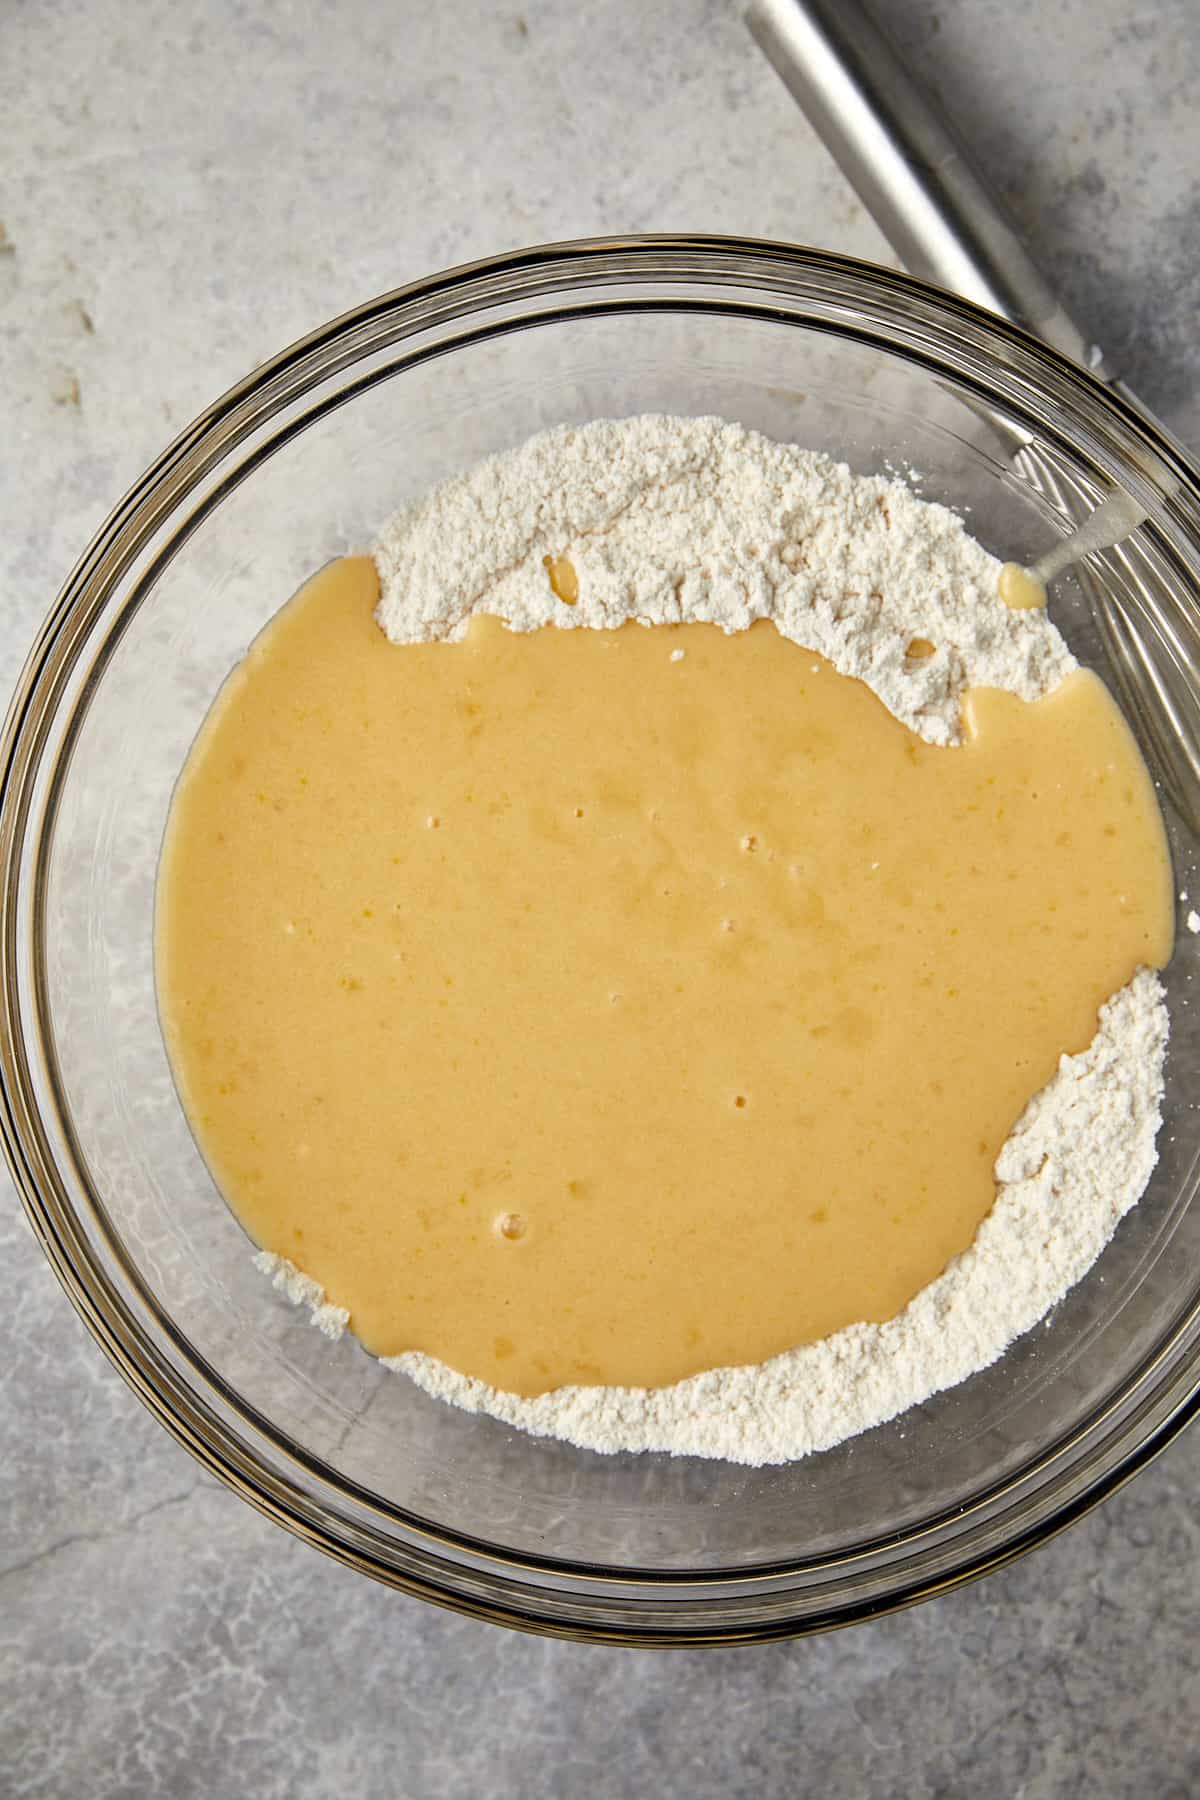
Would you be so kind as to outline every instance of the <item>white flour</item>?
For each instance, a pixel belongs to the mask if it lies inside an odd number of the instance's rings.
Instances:
[[[383,589],[378,619],[397,643],[459,636],[475,610],[496,614],[521,631],[544,625],[611,627],[633,617],[651,624],[703,619],[735,632],[764,617],[774,619],[782,632],[871,687],[895,715],[932,744],[960,741],[959,697],[967,685],[1000,687],[1032,700],[1077,666],[1061,637],[1041,610],[1013,611],[997,598],[998,565],[947,508],[921,502],[901,482],[881,476],[858,477],[819,454],[776,442],[718,419],[650,416],[553,430],[452,480],[390,521],[375,551]],[[579,603],[569,609],[551,593],[544,556],[567,557],[579,574]],[[905,648],[917,636],[936,648],[925,660],[906,659]]]
[[[459,636],[473,611],[496,613],[518,629],[706,619],[734,631],[761,617],[872,688],[895,715],[933,744],[960,741],[959,699],[967,686],[990,684],[1031,699],[1051,689],[1076,663],[1045,613],[1009,610],[997,597],[998,563],[970,538],[958,517],[883,476],[855,477],[841,464],[720,421],[652,416],[550,431],[446,484],[390,522],[375,552],[382,582],[379,622],[395,642]],[[1026,1109],[996,1161],[997,1199],[970,1248],[886,1325],[857,1325],[755,1367],[718,1369],[661,1389],[573,1387],[527,1400],[463,1376],[423,1353],[383,1359],[434,1395],[529,1430],[598,1451],[657,1450],[759,1465],[799,1458],[881,1423],[993,1362],[1086,1272],[1145,1188],[1154,1163],[1168,1018],[1158,977],[1144,970],[1102,1009],[1097,1037],[1083,1054],[1062,1058],[1058,1074]],[[332,1337],[349,1322],[308,1277],[269,1252],[257,1262]],[[579,603],[569,609],[551,592],[544,557],[567,557],[579,573]],[[933,655],[906,656],[914,637],[934,646]]]

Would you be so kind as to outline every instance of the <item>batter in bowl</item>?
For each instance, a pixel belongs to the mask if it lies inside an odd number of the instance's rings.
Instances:
[[[277,616],[225,688],[191,755],[172,810],[160,885],[158,962],[162,1017],[182,1100],[220,1187],[257,1242],[321,1291],[367,1347],[420,1375],[453,1370],[452,1396],[545,1429],[562,1397],[612,1430],[613,1394],[699,1396],[716,1369],[742,1378],[718,1451],[764,1461],[789,1450],[782,1400],[760,1455],[742,1417],[747,1372],[778,1388],[791,1354],[893,1324],[970,1252],[997,1199],[997,1161],[1029,1102],[1093,1044],[1103,1004],[1170,954],[1172,891],[1161,819],[1134,741],[1100,682],[1075,669],[1048,621],[1012,621],[1016,693],[966,678],[1000,664],[1010,616],[986,581],[995,567],[942,510],[715,421],[633,421],[589,428],[510,456],[511,495],[488,467],[399,523],[381,557],[384,623],[420,641],[390,643],[376,621],[380,573],[366,557],[332,565]],[[640,531],[643,571],[679,543],[689,571],[654,596],[634,596],[623,624],[612,591]],[[592,453],[608,475],[613,525],[552,516]],[[462,528],[442,556],[446,629],[433,631],[422,533],[452,501]],[[470,588],[471,537],[484,500],[494,506],[498,577]],[[756,545],[712,541],[730,463]],[[758,620],[720,617],[721,580],[770,588]],[[611,434],[656,472],[630,501]],[[546,454],[561,465],[528,523],[529,486]],[[879,656],[874,689],[846,668],[871,640]],[[808,631],[797,602],[815,563],[834,600],[808,582]],[[1144,974],[1142,1023],[1162,1009]],[[629,1447],[656,1441],[635,1417]],[[813,502],[814,530],[786,483]]]

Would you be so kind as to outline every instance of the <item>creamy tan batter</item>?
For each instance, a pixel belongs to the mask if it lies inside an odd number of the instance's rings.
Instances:
[[[158,967],[162,1021],[185,1108],[220,1186],[254,1238],[314,1276],[372,1351],[418,1350],[523,1395],[568,1382],[657,1385],[724,1363],[753,1363],[854,1321],[888,1319],[970,1242],[994,1195],[993,1159],[1027,1100],[1095,1031],[1098,1005],[1142,964],[1162,965],[1172,948],[1171,868],[1152,787],[1129,731],[1100,682],[1082,671],[1032,705],[988,689],[970,695],[964,747],[938,750],[915,738],[870,692],[761,623],[731,637],[708,625],[515,633],[477,617],[463,643],[391,646],[373,623],[374,566],[361,558],[330,566],[276,617],[224,688],[180,778],[159,876]]]
[[[1008,607],[1020,610],[1044,607],[1047,603],[1047,595],[1044,585],[1032,571],[1016,563],[1008,562],[1002,566],[998,583],[1000,598]]]

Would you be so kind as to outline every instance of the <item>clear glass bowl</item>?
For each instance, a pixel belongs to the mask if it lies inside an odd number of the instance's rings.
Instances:
[[[26,667],[2,740],[3,1131],[12,1169],[52,1265],[105,1351],[164,1425],[256,1507],[357,1569],[468,1613],[563,1635],[632,1642],[755,1640],[850,1622],[951,1586],[1000,1564],[1075,1518],[1167,1442],[1197,1404],[1200,1214],[1194,1037],[1183,1004],[1200,941],[1185,930],[1168,974],[1175,1015],[1161,1162],[1142,1202],[1088,1278],[998,1364],[905,1417],[798,1465],[758,1470],[658,1456],[603,1458],[441,1406],[381,1368],[350,1339],[330,1345],[268,1287],[212,1184],[177,1105],[154,1011],[151,930],[156,861],[171,785],[221,680],[267,618],[327,558],[363,547],[404,500],[479,457],[559,422],[653,410],[721,414],[863,468],[913,467],[925,495],[968,510],[972,529],[998,554],[1027,556],[1067,528],[1067,502],[1117,481],[1150,515],[1133,550],[1094,560],[1093,577],[1157,636],[1188,736],[1199,659],[1200,487],[1179,453],[1116,398],[1040,345],[965,304],[890,272],[799,248],[721,239],[646,239],[555,245],[436,276],[345,316],[260,368],[201,417],[144,476],[92,542],[50,614]],[[1085,591],[1065,582],[1056,615],[1083,659],[1119,678]],[[1179,890],[1193,887],[1197,837],[1167,806]]]

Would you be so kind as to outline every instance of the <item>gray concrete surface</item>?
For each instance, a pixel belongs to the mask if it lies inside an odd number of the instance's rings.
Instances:
[[[46,1269],[5,1181],[0,1201],[0,1793],[36,1797],[225,1797],[629,1795],[1184,1796],[1199,1792],[1200,1435],[1188,1436],[1096,1515],[1009,1571],[926,1608],[826,1639],[727,1653],[626,1653],[523,1638],[443,1614],[369,1585],[293,1541],[215,1485],[144,1413],[86,1335]],[[534,240],[607,231],[691,228],[801,238],[876,257],[882,244],[723,0],[391,4],[43,0],[0,15],[0,344],[4,421],[0,466],[0,683],[6,688],[66,569],[117,496],[192,414],[274,348],[361,298],[436,267]],[[884,8],[900,41],[963,122],[1050,272],[1115,360],[1184,437],[1200,445],[1200,348],[1194,329],[1200,260],[1200,18],[1193,1],[891,0]]]

